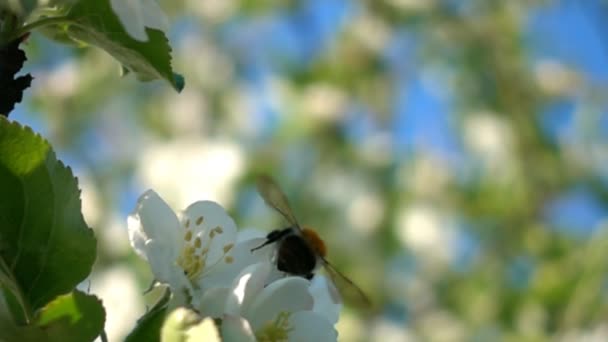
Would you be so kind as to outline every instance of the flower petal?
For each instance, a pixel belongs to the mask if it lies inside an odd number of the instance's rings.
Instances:
[[[195,292],[191,287],[189,282],[184,281],[178,285],[172,284],[169,286],[171,290],[171,298],[168,304],[168,308],[172,310],[181,307],[191,307],[192,305],[193,299]]]
[[[200,289],[204,292],[208,289],[216,287],[230,287],[237,276],[248,266],[253,264],[270,260],[270,253],[273,252],[269,249],[262,249],[252,252],[251,250],[260,245],[267,239],[260,238],[258,239],[248,240],[237,244],[231,248],[227,255],[205,273],[204,277],[201,277],[198,284]]]
[[[141,253],[142,241],[154,240],[158,242],[153,245],[171,257],[169,262],[173,262],[181,245],[181,234],[177,217],[170,207],[152,190],[148,190],[139,198],[138,203],[134,212],[128,219],[128,226],[131,243],[134,249]],[[149,247],[145,248],[149,251]],[[147,255],[148,259],[151,256]]]
[[[257,295],[265,286],[268,275],[272,269],[272,265],[268,263],[258,263],[249,266],[244,269],[234,281],[231,288],[233,296],[229,297],[226,303],[226,314],[241,315]]]
[[[249,320],[249,322],[256,331],[267,322],[275,319],[280,312],[294,312],[304,310],[312,310],[314,301],[308,290],[310,282],[302,277],[287,277],[276,281],[270,284],[257,294],[250,305],[242,315]]]
[[[155,280],[163,284],[168,284],[173,294],[173,298],[172,301],[175,302],[175,307],[185,305],[190,305],[192,298],[195,294],[195,291],[191,283],[184,273],[182,269],[173,263],[167,262],[167,257],[162,248],[153,247],[155,244],[159,244],[159,242],[155,240],[148,240],[146,247],[157,252],[148,252],[148,261]]]
[[[300,311],[292,314],[289,319],[291,327],[294,329],[289,332],[289,341],[311,341],[332,342],[337,341],[338,334],[333,325],[321,316],[314,312],[310,311]]]
[[[336,290],[332,282],[322,275],[316,275],[312,280],[309,290],[314,299],[314,304],[313,311],[325,317],[330,323],[334,324],[338,321],[340,312],[342,308],[342,304],[336,303],[334,298],[332,295],[332,288],[334,292]]]
[[[130,215],[127,219],[127,223],[129,239],[132,247],[139,256],[144,259],[147,260],[145,249],[145,244],[148,239],[143,230],[139,217],[136,215]]]
[[[267,233],[255,228],[243,228],[238,232],[237,237],[237,243],[243,242],[247,240],[249,240],[261,238],[266,239]]]
[[[243,318],[237,316],[227,315],[222,319],[221,334],[224,341],[233,341],[254,342],[256,341],[255,336],[248,321]]]
[[[198,310],[202,316],[207,316],[215,318],[219,318],[223,316],[225,312],[226,304],[228,300],[228,297],[233,295],[231,288],[213,288],[203,293],[197,306]]]
[[[211,201],[199,201],[192,204],[182,213],[181,218],[182,225],[186,226],[192,230],[194,236],[199,238],[203,244],[203,249],[207,247],[206,265],[209,267],[220,261],[233,246],[236,239],[237,231],[236,225],[232,219],[220,205]]]
[[[176,282],[171,280],[173,279],[175,274],[179,272],[180,269],[175,266],[171,261],[170,256],[167,249],[163,248],[164,244],[158,240],[147,240],[145,247],[145,252],[152,272],[156,280],[162,283],[171,283],[175,284]]]

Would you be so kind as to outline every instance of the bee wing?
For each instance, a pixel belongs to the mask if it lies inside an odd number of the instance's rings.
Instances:
[[[297,227],[299,229],[299,225],[292,211],[287,198],[277,183],[269,176],[266,175],[262,175],[257,178],[257,187],[258,191],[264,200],[266,204],[274,209],[286,219],[290,225]]]
[[[326,272],[330,277],[335,287],[338,288],[340,295],[332,293],[332,297],[337,295],[334,302],[338,303],[340,296],[344,297],[348,303],[352,304],[356,307],[363,309],[371,309],[372,304],[368,296],[351,280],[335,268],[323,257],[323,265]]]

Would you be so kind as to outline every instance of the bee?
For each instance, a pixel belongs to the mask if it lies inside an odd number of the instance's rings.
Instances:
[[[281,189],[271,177],[264,175],[257,178],[257,189],[266,204],[278,212],[287,222],[289,226],[285,228],[271,231],[266,237],[266,241],[261,245],[251,250],[257,250],[276,242],[276,265],[279,270],[288,274],[303,277],[310,280],[314,277],[316,270],[321,266],[330,277],[334,285],[338,287],[342,295],[348,294],[351,302],[364,307],[371,307],[371,302],[365,293],[347,277],[340,272],[326,259],[327,253],[327,248],[324,242],[314,230],[300,225],[292,211],[287,198]]]

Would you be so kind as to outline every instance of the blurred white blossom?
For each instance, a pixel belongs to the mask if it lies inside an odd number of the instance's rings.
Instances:
[[[100,199],[100,195],[96,184],[87,171],[83,170],[78,170],[74,172],[77,174],[79,186],[81,190],[82,212],[86,222],[90,226],[97,227],[102,216]]]
[[[103,226],[99,229],[97,229],[96,233],[100,247],[104,252],[113,257],[118,257],[116,258],[124,257],[129,253],[131,248],[129,244],[128,233],[124,226],[124,217],[117,214],[113,214],[105,221]]]
[[[105,331],[106,331],[109,341],[121,341],[131,331],[137,320],[145,311],[144,304],[140,294],[138,284],[132,271],[126,267],[121,266],[108,269],[101,273],[93,274],[91,284],[91,293],[95,294],[102,300],[106,313]]]
[[[582,83],[581,77],[573,70],[567,66],[555,60],[540,60],[534,67],[534,75],[536,82],[541,90],[548,95],[557,96],[563,96],[574,93],[579,90]]]
[[[207,0],[203,1],[191,0],[187,0],[186,5],[188,9],[193,11],[199,15],[204,22],[212,22],[214,23],[224,21],[234,14],[238,7],[238,2],[234,0]]]
[[[347,214],[349,225],[353,228],[367,235],[369,235],[378,229],[385,212],[385,207],[381,197],[378,193],[370,191],[362,191],[354,196],[348,205]]]
[[[443,310],[436,310],[417,318],[420,321],[419,326],[424,340],[437,341],[461,341],[466,340],[465,336],[466,336],[465,324],[458,317],[451,313]],[[436,328],[441,326],[441,329]]]
[[[80,65],[74,60],[67,60],[57,66],[46,72],[42,71],[37,76],[37,81],[33,85],[37,95],[51,98],[56,97],[61,98],[65,98],[75,95],[81,86],[82,80],[82,75],[79,71]]]
[[[380,51],[385,48],[388,42],[391,38],[391,32],[389,24],[380,16],[370,13],[370,11],[365,11],[351,22],[351,27],[352,33],[361,43],[374,52]]]
[[[428,11],[434,8],[437,4],[437,0],[388,0],[387,3],[395,7],[396,10],[418,12],[423,12]]]
[[[402,243],[409,248],[415,253],[423,257],[428,258],[427,260],[444,264],[450,261],[454,254],[454,242],[455,236],[453,228],[449,223],[449,220],[437,209],[425,204],[411,204],[399,214],[398,221],[398,236]]]
[[[338,87],[327,83],[314,83],[306,87],[300,99],[303,113],[309,115],[314,119],[323,122],[334,122],[340,120],[343,116],[348,103],[348,98],[346,93]]]
[[[507,174],[512,168],[514,141],[513,132],[508,122],[495,113],[483,112],[477,112],[469,114],[465,122],[465,140],[470,149],[479,156],[494,177]]]
[[[411,162],[400,166],[398,176],[399,184],[414,196],[425,198],[440,198],[444,196],[447,189],[452,180],[453,175],[450,171],[450,164],[445,160],[429,154],[417,156]]]
[[[403,323],[399,322],[394,322],[390,320],[386,319],[379,319],[374,323],[371,334],[372,336],[371,340],[378,341],[405,342],[412,341],[418,341],[411,330],[403,326]]]
[[[245,158],[242,149],[234,143],[196,139],[182,139],[169,143],[150,144],[142,153],[138,164],[137,177],[143,187],[157,189],[167,201],[177,207],[184,207],[193,202],[200,199],[207,199],[227,204],[231,203],[232,187],[242,173],[245,165]]]

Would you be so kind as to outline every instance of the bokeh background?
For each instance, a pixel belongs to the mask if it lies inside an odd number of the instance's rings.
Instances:
[[[83,285],[102,296],[108,311],[107,329],[111,340],[118,340],[128,332],[151,299],[141,294],[152,278],[148,268],[129,248],[125,220],[142,191],[153,188],[177,210],[198,199],[214,199],[229,209],[239,226],[270,230],[282,226],[281,218],[265,207],[254,188],[255,173],[270,173],[283,185],[300,220],[318,228],[330,247],[329,259],[367,292],[377,306],[371,314],[347,306],[338,325],[341,341],[494,341],[608,341],[608,98],[608,2],[601,0],[495,0],[309,0],[305,1],[163,0],[161,4],[170,17],[174,68],[186,77],[187,86],[180,95],[161,81],[141,84],[130,76],[120,79],[118,63],[98,49],[71,49],[34,34],[27,45],[27,68],[36,78],[12,118],[29,125],[51,141],[60,159],[70,165],[81,182],[84,216],[99,238],[99,254],[93,277]]]

